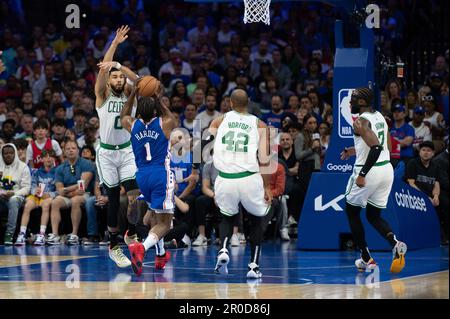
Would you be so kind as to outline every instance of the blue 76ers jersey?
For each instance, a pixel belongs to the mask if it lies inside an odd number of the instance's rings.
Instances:
[[[141,193],[151,209],[156,211],[161,210],[166,212],[174,210],[174,179],[173,174],[170,169],[170,162],[169,141],[163,133],[161,119],[157,117],[153,119],[150,123],[146,124],[141,120],[137,120],[133,125],[131,132],[131,141],[137,167],[136,178]]]
[[[141,120],[136,120],[132,128],[131,135],[131,141],[136,163],[137,169],[142,170],[148,167],[160,166],[170,168],[170,161],[169,142],[164,133],[161,126],[161,119],[158,117],[153,119],[150,123],[146,124]]]

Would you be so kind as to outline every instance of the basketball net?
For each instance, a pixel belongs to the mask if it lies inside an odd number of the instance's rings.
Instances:
[[[266,25],[270,25],[270,4],[271,0],[244,0],[245,8],[245,12],[243,20],[245,24],[249,23],[258,22],[262,22],[266,24]]]

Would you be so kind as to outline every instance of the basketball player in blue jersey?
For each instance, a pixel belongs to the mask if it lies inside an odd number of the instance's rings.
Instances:
[[[156,97],[139,97],[136,112],[138,119],[131,116],[132,107],[136,94],[136,89],[133,90],[121,113],[121,123],[124,128],[131,133],[131,141],[137,168],[136,179],[141,192],[148,204],[150,209],[155,211],[157,224],[151,228],[148,236],[143,243],[133,242],[129,246],[133,271],[139,276],[142,272],[143,259],[146,251],[154,245],[163,246],[163,237],[169,230],[173,216],[174,204],[174,176],[170,169],[170,135],[176,124],[175,118],[166,106],[161,103],[159,98],[162,94],[162,85],[160,84]],[[163,269],[167,260],[165,251],[164,254],[156,257],[155,267]]]

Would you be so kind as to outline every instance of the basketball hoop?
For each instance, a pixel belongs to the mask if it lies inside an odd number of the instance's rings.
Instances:
[[[266,25],[270,25],[270,4],[271,0],[244,0],[245,8],[245,12],[243,20],[245,24],[250,23],[258,22],[262,22],[266,24]]]

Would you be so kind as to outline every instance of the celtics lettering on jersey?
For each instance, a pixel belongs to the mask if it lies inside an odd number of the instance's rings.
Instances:
[[[218,129],[215,143],[214,144],[214,166],[220,171],[227,173],[236,173],[248,171],[253,172],[259,171],[259,166],[257,158],[257,152],[259,140],[258,125],[258,120],[255,116],[248,114],[243,114],[232,111],[225,114],[222,122]]]
[[[110,94],[104,103],[102,107],[98,108],[97,111],[99,116],[100,126],[100,139],[102,143],[113,145],[119,145],[128,142],[130,139],[130,133],[124,129],[121,124],[120,118],[120,114],[124,105],[126,104],[127,98],[123,93],[120,97]]]

